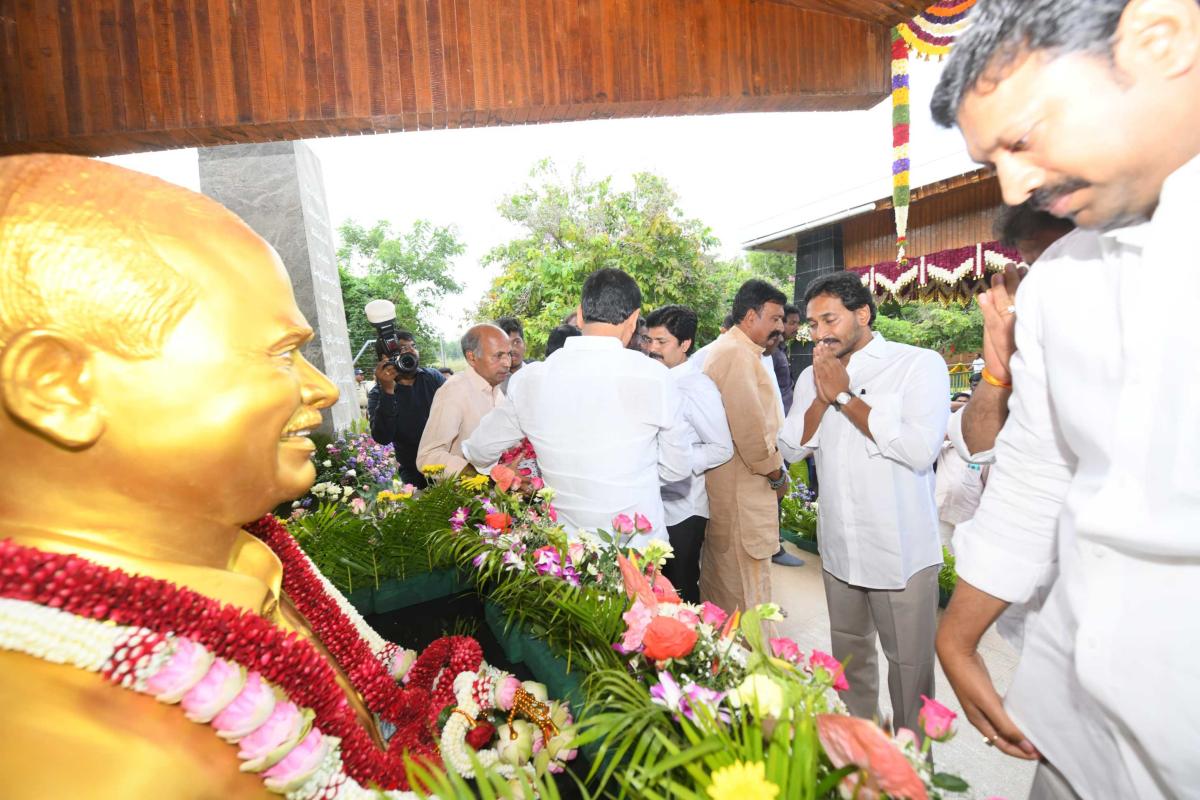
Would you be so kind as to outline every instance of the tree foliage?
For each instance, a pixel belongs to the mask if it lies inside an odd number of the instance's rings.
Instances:
[[[368,229],[351,219],[340,226],[341,244],[337,253],[339,272],[352,348],[357,352],[364,342],[375,338],[375,330],[366,320],[362,307],[372,299],[389,299],[396,305],[398,328],[410,330],[428,360],[437,350],[440,341],[432,323],[445,297],[460,292],[463,288],[452,276],[452,261],[466,250],[453,226],[438,226],[420,219],[405,234],[394,233],[389,222],[381,220]]]
[[[498,209],[503,218],[523,229],[523,235],[490,251],[484,262],[503,268],[482,301],[478,315],[483,320],[511,314],[523,320],[532,355],[541,355],[547,333],[578,306],[582,284],[589,273],[603,267],[618,267],[631,275],[642,289],[644,311],[675,302],[693,307],[699,315],[698,344],[714,339],[738,284],[750,275],[745,261],[721,262],[712,255],[718,241],[700,220],[685,217],[678,205],[678,196],[662,178],[649,173],[636,173],[631,190],[617,191],[609,178],[590,180],[579,165],[564,179],[550,161],[542,161],[532,169],[530,182],[521,191],[505,198]]]
[[[945,356],[963,352],[976,352],[982,350],[983,321],[978,306],[973,302],[966,307],[955,305],[945,306],[935,303],[884,304],[879,310],[875,327],[884,337],[890,340],[935,350]]]

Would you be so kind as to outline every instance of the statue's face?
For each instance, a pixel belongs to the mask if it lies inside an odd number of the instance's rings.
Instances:
[[[277,255],[258,237],[230,218],[216,218],[211,226],[175,237],[148,235],[155,249],[176,271],[194,281],[199,292],[195,304],[167,338],[158,357],[131,361],[102,352],[96,355],[97,398],[105,410],[105,430],[95,445],[102,464],[111,465],[120,492],[171,510],[176,508],[234,524],[247,522],[307,490],[315,478],[312,442],[303,434],[321,424],[319,409],[330,406],[338,397],[335,386],[302,357],[299,349],[313,334],[296,305],[288,276]]]

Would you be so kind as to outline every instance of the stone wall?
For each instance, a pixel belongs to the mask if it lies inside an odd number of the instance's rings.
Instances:
[[[316,154],[302,142],[278,142],[205,148],[198,149],[201,191],[228,207],[277,250],[290,275],[298,307],[317,333],[302,354],[337,385],[340,395],[336,405],[323,411],[322,431],[332,434],[348,427],[360,414],[356,398],[352,359],[335,256],[335,241],[327,210],[321,166]]]

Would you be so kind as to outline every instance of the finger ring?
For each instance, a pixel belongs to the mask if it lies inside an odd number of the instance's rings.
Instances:
[[[1015,314],[1016,309],[1016,305],[1008,305],[1005,311],[1009,314]]]
[[[994,735],[990,737],[986,736],[983,737],[983,741],[986,746],[990,747],[994,746],[995,740],[998,736]]]

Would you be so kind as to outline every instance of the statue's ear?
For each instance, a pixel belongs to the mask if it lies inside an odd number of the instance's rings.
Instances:
[[[33,431],[65,448],[82,449],[94,444],[105,428],[104,416],[95,401],[92,371],[93,361],[90,350],[75,338],[48,330],[29,330],[19,333],[0,353],[0,402],[9,415]]]

